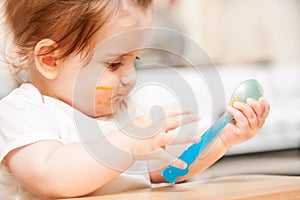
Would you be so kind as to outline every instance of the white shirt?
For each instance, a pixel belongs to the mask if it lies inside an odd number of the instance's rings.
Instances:
[[[82,140],[78,130],[81,122],[77,119],[88,118],[70,106],[56,99],[46,96],[41,95],[39,91],[32,84],[24,84],[14,90],[7,96],[0,101],[0,160],[1,164],[0,177],[0,199],[10,200],[31,200],[38,199],[27,190],[21,186],[11,173],[7,169],[4,158],[11,150],[40,141],[47,140],[54,140],[66,144],[74,142],[78,142]],[[102,187],[93,194],[99,195],[120,192],[135,189],[149,187],[151,186],[148,170],[145,162],[136,162],[133,167]],[[113,130],[119,128],[113,121],[103,121],[89,118],[89,120],[95,120],[98,125],[100,131],[104,134]]]

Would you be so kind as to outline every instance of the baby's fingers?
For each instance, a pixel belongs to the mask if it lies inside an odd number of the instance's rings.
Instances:
[[[262,116],[261,117],[265,119],[268,117],[270,109],[270,105],[264,97],[263,97],[259,99],[259,103],[260,102],[263,104],[264,108],[264,112]]]
[[[175,157],[165,150],[163,149],[159,149],[158,151],[154,153],[154,159],[163,161],[164,162],[175,167],[185,169],[187,166],[187,164],[183,161],[179,159],[176,157]]]
[[[199,142],[201,138],[201,136],[195,134],[196,130],[184,130],[184,133],[183,131],[179,131],[179,132],[176,137],[172,143],[172,145],[183,144],[187,144]]]
[[[260,129],[263,125],[267,116],[268,116],[270,107],[267,101],[263,98],[262,97],[259,101],[252,99],[248,99],[247,101],[248,105],[250,105],[256,114],[257,116],[258,122],[258,126]]]
[[[259,126],[258,118],[257,115],[250,105],[244,103],[238,102],[237,101],[234,105],[234,109],[235,108],[241,111],[246,118],[248,122],[249,127],[254,130],[257,130]],[[237,121],[240,119],[236,118],[234,119]]]
[[[187,166],[187,164],[183,161],[175,157],[165,150],[163,149],[158,149],[157,151],[152,153],[148,155],[148,160],[151,159],[156,160],[160,160],[169,165],[171,165],[178,168],[185,169]]]
[[[174,117],[186,114],[190,114],[194,113],[190,110],[183,110],[179,108],[172,108],[174,109],[170,109],[166,110],[166,116],[167,118],[172,117]]]
[[[172,144],[172,145],[185,144],[195,143],[199,142],[201,138],[200,136],[188,135],[187,136],[183,134],[184,135],[181,135],[175,138],[175,139]]]
[[[248,121],[246,117],[242,112],[243,111],[241,111],[230,106],[228,106],[226,110],[227,110],[227,112],[231,114],[235,120],[236,121],[235,125],[237,129],[238,130],[242,130],[249,131],[250,129]],[[237,101],[235,104],[238,103]]]
[[[188,114],[184,114],[172,117],[166,119],[165,125],[165,129],[164,129],[166,132],[170,130],[173,130],[179,127],[179,126],[183,126],[197,121],[200,119],[197,115],[190,113],[186,113]]]
[[[250,105],[255,112],[258,117],[261,117],[265,111],[265,107],[264,106],[260,101],[250,98],[248,99],[247,100],[247,104]]]

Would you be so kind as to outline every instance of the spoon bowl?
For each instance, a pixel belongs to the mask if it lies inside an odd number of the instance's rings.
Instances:
[[[229,105],[233,105],[236,101],[238,101],[246,103],[246,102],[248,98],[252,98],[257,100],[261,97],[263,96],[263,89],[260,83],[252,78],[241,83],[234,91],[232,95],[230,100]]]

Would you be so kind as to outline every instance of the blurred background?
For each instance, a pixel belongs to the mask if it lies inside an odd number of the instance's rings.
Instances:
[[[242,144],[234,146],[221,160],[193,179],[199,179],[236,174],[273,174],[300,175],[300,25],[300,0],[155,0],[154,19],[154,26],[177,31],[181,34],[170,35],[154,34],[150,40],[150,44],[175,49],[181,56],[190,58],[195,66],[205,71],[216,68],[223,84],[225,97],[227,102],[234,88],[243,81],[250,78],[256,79],[263,85],[265,92],[265,97],[269,100],[271,107],[270,115],[265,125],[257,136]],[[145,51],[136,65],[149,64],[153,67],[138,68],[139,80],[149,80],[153,77],[172,80],[175,85],[178,79],[154,63],[159,63],[173,68],[184,77],[199,98],[199,112],[206,122],[211,123],[215,118],[211,112],[214,107],[220,115],[224,110],[224,105],[212,105],[205,82],[194,73],[190,63],[180,57],[161,51]],[[131,98],[138,103],[151,105],[158,104],[172,104],[177,101],[173,93],[164,88],[143,87],[143,91],[139,90],[140,94],[134,93]],[[4,96],[18,85],[10,76],[6,64],[0,61],[0,98]],[[186,42],[187,37],[206,51],[208,58],[202,55]]]
[[[300,59],[300,0],[163,0],[155,0],[156,10],[156,16],[154,24],[158,26],[166,27],[180,31],[202,46],[217,65],[230,65],[260,63],[299,63]],[[188,46],[184,51],[189,51]]]

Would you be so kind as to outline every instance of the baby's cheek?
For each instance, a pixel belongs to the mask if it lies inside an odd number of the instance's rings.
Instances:
[[[111,99],[113,95],[113,92],[114,88],[105,86],[97,86],[95,92],[95,104],[97,105],[101,105],[109,102]]]

